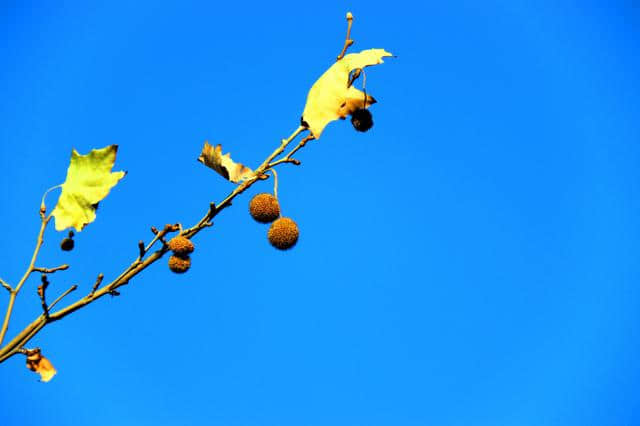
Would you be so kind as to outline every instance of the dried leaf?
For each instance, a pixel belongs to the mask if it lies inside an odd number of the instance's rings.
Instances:
[[[205,141],[204,146],[198,160],[206,166],[213,169],[226,179],[236,183],[248,179],[253,176],[253,171],[249,168],[240,163],[235,163],[231,158],[229,153],[222,155],[222,149],[220,143],[214,147]]]
[[[86,155],[81,155],[73,149],[65,183],[62,186],[62,191],[57,204],[52,213],[56,220],[56,230],[60,231],[73,226],[77,231],[81,231],[83,227],[95,220],[95,213],[98,203],[107,196],[111,188],[116,185],[121,178],[125,176],[125,171],[111,172],[116,157],[117,145],[113,145],[100,149],[95,149]]]
[[[40,374],[42,382],[46,382],[50,381],[57,372],[49,360],[45,357],[41,355],[40,349],[35,349],[27,351],[27,357],[26,364],[28,369],[37,373]]]
[[[308,128],[317,140],[328,123],[337,119],[346,117],[357,109],[367,107],[376,102],[374,98],[367,94],[366,106],[364,99],[364,93],[349,84],[349,77],[352,71],[362,69],[369,66],[383,63],[382,57],[394,56],[383,49],[369,49],[361,52],[346,55],[330,67],[314,84],[309,91],[304,111],[302,117],[303,124]]]

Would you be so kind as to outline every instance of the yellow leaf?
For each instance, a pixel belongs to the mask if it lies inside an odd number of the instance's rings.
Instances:
[[[253,176],[253,171],[249,168],[239,163],[235,163],[231,158],[229,153],[222,155],[222,149],[220,143],[214,147],[205,141],[202,151],[198,159],[198,161],[217,172],[226,179],[236,183],[248,179]]]
[[[367,107],[376,102],[374,98],[368,95],[365,105],[363,92],[349,85],[349,77],[352,71],[364,69],[365,67],[383,63],[382,57],[394,56],[383,49],[369,49],[361,52],[346,55],[330,67],[314,84],[309,91],[302,117],[303,123],[310,131],[317,140],[328,123],[340,118],[345,118],[357,109]]]
[[[46,382],[50,381],[57,372],[49,360],[45,357],[41,355],[40,349],[27,350],[27,358],[26,362],[27,368],[31,370],[40,374],[42,382]]]
[[[77,231],[81,231],[83,227],[95,220],[95,211],[98,203],[107,196],[110,190],[126,173],[121,171],[111,172],[116,157],[117,145],[112,145],[101,149],[95,149],[86,155],[80,155],[74,148],[71,158],[66,179],[62,187],[62,191],[57,204],[52,213],[56,220],[56,230],[60,231],[73,226]]]

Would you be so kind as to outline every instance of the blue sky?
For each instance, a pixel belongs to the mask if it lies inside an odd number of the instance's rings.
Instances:
[[[248,217],[247,204],[253,194],[272,190],[270,181],[255,186],[216,219],[214,226],[196,237],[192,269],[182,277],[171,273],[163,259],[126,286],[119,298],[105,298],[47,328],[30,343],[41,347],[60,372],[49,384],[40,384],[19,355],[0,365],[0,423],[8,425],[387,425],[632,425],[640,423],[638,248],[640,107],[638,14],[631,2],[540,2],[502,1],[301,3],[123,2],[4,2],[0,8],[0,185],[2,227],[0,277],[15,284],[28,264],[39,226],[37,210],[44,190],[63,181],[72,147],[82,152],[116,143],[120,146],[115,168],[129,173],[100,206],[97,220],[76,236],[76,249],[68,254],[58,249],[62,235],[49,228],[39,263],[47,267],[69,262],[71,269],[51,276],[52,295],[78,283],[80,289],[69,301],[89,291],[98,272],[112,279],[137,256],[137,240],[151,238],[149,227],[179,222],[189,226],[234,186],[195,161],[205,140],[221,144],[239,161],[255,167],[297,126],[308,89],[332,62],[344,42],[346,11],[354,13],[353,51],[381,46],[399,56],[367,72],[367,89],[379,102],[371,108],[375,124],[367,134],[355,133],[348,121],[333,123],[298,155],[303,165],[280,168],[279,194],[283,213],[300,224],[300,242],[291,252],[276,252],[266,241],[267,228]],[[9,334],[15,333],[40,313],[35,276],[19,296]]]

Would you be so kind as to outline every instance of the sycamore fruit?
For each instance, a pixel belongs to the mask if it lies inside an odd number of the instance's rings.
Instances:
[[[352,113],[351,122],[353,126],[357,131],[364,132],[368,131],[373,125],[372,115],[370,111],[364,108],[361,108],[356,110]]]
[[[177,236],[168,241],[168,247],[175,255],[179,256],[183,256],[183,257],[188,255],[194,251],[194,244],[188,239],[182,236]]]
[[[191,264],[191,260],[189,256],[183,256],[172,255],[169,259],[168,263],[170,270],[176,273],[184,273],[190,268]]]
[[[70,238],[66,237],[68,238],[65,238],[61,241],[60,246],[63,251],[71,251],[74,247],[74,240]]]
[[[249,209],[251,216],[257,221],[261,223],[270,223],[277,219],[280,215],[280,207],[277,198],[268,193],[261,193],[254,196],[250,202]]]
[[[74,233],[73,231],[69,231],[68,236],[61,241],[60,246],[63,251],[71,251],[74,247],[74,241],[73,239]]]
[[[272,246],[281,250],[285,250],[289,249],[295,245],[299,236],[299,230],[297,224],[291,219],[286,217],[282,217],[273,222],[268,231],[268,239]]]

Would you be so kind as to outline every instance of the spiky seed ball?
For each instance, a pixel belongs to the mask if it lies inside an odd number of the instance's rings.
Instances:
[[[254,196],[250,202],[249,209],[251,216],[257,221],[261,223],[268,223],[272,222],[278,218],[280,214],[280,209],[278,200],[272,194],[266,193],[261,193]]]
[[[71,238],[66,237],[66,238],[63,239],[60,244],[61,249],[65,251],[71,251],[74,247],[74,240]]]
[[[168,247],[175,255],[182,256],[186,256],[194,251],[194,244],[190,240],[185,237],[181,236],[177,236],[168,241]]]
[[[297,224],[291,219],[286,217],[282,217],[273,222],[268,231],[268,239],[272,246],[281,250],[287,250],[295,245],[299,236],[299,230]]]
[[[189,256],[185,256],[183,257],[175,255],[172,255],[169,259],[168,263],[170,270],[176,273],[184,273],[190,268],[191,264],[191,260]]]
[[[364,132],[368,131],[373,125],[372,114],[368,109],[360,108],[353,112],[351,118],[351,122],[353,126],[357,131]]]

